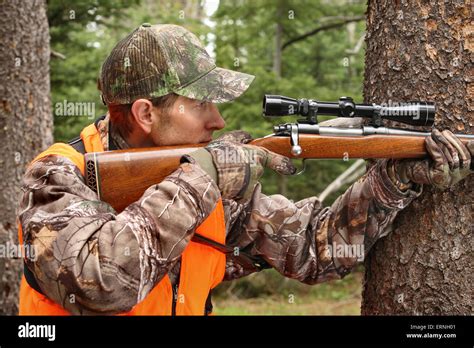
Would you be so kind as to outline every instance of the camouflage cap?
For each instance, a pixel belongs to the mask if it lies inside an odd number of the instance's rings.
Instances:
[[[163,96],[173,92],[179,95],[195,99],[217,103],[230,101],[241,95],[249,86],[254,79],[253,75],[238,72],[217,67],[196,36],[181,26],[167,24],[159,25],[152,25],[144,23],[115,46],[110,54],[103,63],[98,83],[104,102],[109,105],[128,104],[140,98],[150,98]]]

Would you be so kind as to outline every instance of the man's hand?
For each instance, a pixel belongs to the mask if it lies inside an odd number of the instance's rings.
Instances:
[[[466,146],[449,130],[440,131],[434,129],[431,136],[426,138],[425,143],[426,148],[431,158],[422,160],[409,160],[409,159],[394,161],[394,168],[400,181],[405,184],[411,182],[419,184],[429,184],[441,189],[444,189],[455,184],[463,179],[473,172],[470,168],[471,162],[471,158],[474,152],[474,141],[469,141]]]
[[[279,155],[261,147],[247,144],[252,138],[249,134],[243,131],[235,131],[224,134],[210,143],[203,149],[198,150],[189,155],[207,172],[216,180],[223,198],[239,200],[242,199],[246,200],[250,198],[254,188],[258,181],[261,177],[266,167],[272,169],[280,174],[287,175],[296,173],[296,169],[289,158]]]

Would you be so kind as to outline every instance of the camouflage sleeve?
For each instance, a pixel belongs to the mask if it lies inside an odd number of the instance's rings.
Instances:
[[[19,220],[22,226],[24,243],[35,251],[35,258],[27,262],[43,292],[50,298],[74,314],[113,314],[129,310],[146,296],[176,262],[192,236],[195,229],[211,212],[220,196],[219,190],[207,174],[194,164],[185,163],[159,184],[151,186],[138,201],[128,206],[122,213],[118,214],[107,204],[98,200],[97,195],[85,185],[84,179],[76,166],[66,158],[57,156],[48,156],[32,164],[25,174],[23,193],[19,210]]]
[[[249,253],[258,260],[264,261],[283,275],[308,284],[313,284],[344,277],[358,262],[362,260],[377,240],[390,232],[392,223],[397,213],[408,205],[413,199],[421,194],[422,186],[412,190],[400,191],[392,182],[387,172],[387,160],[380,160],[369,171],[350,187],[329,207],[323,207],[316,197],[308,198],[295,203],[280,195],[267,196],[262,194],[260,184],[254,191],[252,201],[246,206],[240,206],[234,202],[225,202],[226,214],[229,222],[228,242],[234,249]],[[226,280],[238,278],[259,270],[259,267],[252,267],[235,252],[227,258]]]

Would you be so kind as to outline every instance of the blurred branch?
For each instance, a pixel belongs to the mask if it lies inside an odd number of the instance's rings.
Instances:
[[[50,52],[50,56],[53,58],[58,58],[64,60],[66,59],[66,56],[61,53],[60,53],[56,51],[51,50]]]
[[[353,49],[347,49],[346,52],[351,55],[354,55],[358,53],[362,47],[362,45],[364,41],[365,37],[365,32],[359,39],[357,43]]]
[[[340,175],[330,184],[326,188],[326,189],[317,196],[322,203],[331,193],[336,191],[344,185],[357,179],[361,175],[363,174],[365,170],[364,165],[365,161],[363,159],[359,159],[354,163],[346,170]]]
[[[359,16],[346,17],[336,16],[331,18],[339,20],[339,21],[332,23],[322,25],[312,30],[290,40],[283,44],[282,49],[283,50],[290,45],[303,40],[320,32],[323,31],[339,27],[351,22],[361,21],[365,19],[364,14]],[[329,19],[330,17],[324,17]]]

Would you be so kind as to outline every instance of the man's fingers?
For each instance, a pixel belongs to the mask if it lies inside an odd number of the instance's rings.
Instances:
[[[214,141],[230,141],[245,144],[251,141],[252,140],[252,136],[248,133],[244,131],[240,130],[237,130],[229,132],[223,134]]]
[[[271,169],[280,174],[285,175],[291,175],[296,173],[296,168],[288,157],[282,156],[273,152],[267,150],[267,160],[265,164],[266,167]]]
[[[426,137],[425,142],[426,147],[427,151],[435,163],[435,167],[439,168],[440,167],[448,163],[446,158],[443,152],[440,147],[432,138],[433,137]]]
[[[450,169],[455,169],[459,167],[459,155],[457,150],[443,134],[438,130],[434,129],[432,133],[432,137],[442,151],[449,165]]]
[[[461,140],[450,131],[445,129],[442,133],[447,140],[455,147],[458,152],[460,161],[460,167],[463,168],[468,168],[470,164],[471,159],[471,155],[468,148],[461,142]]]

